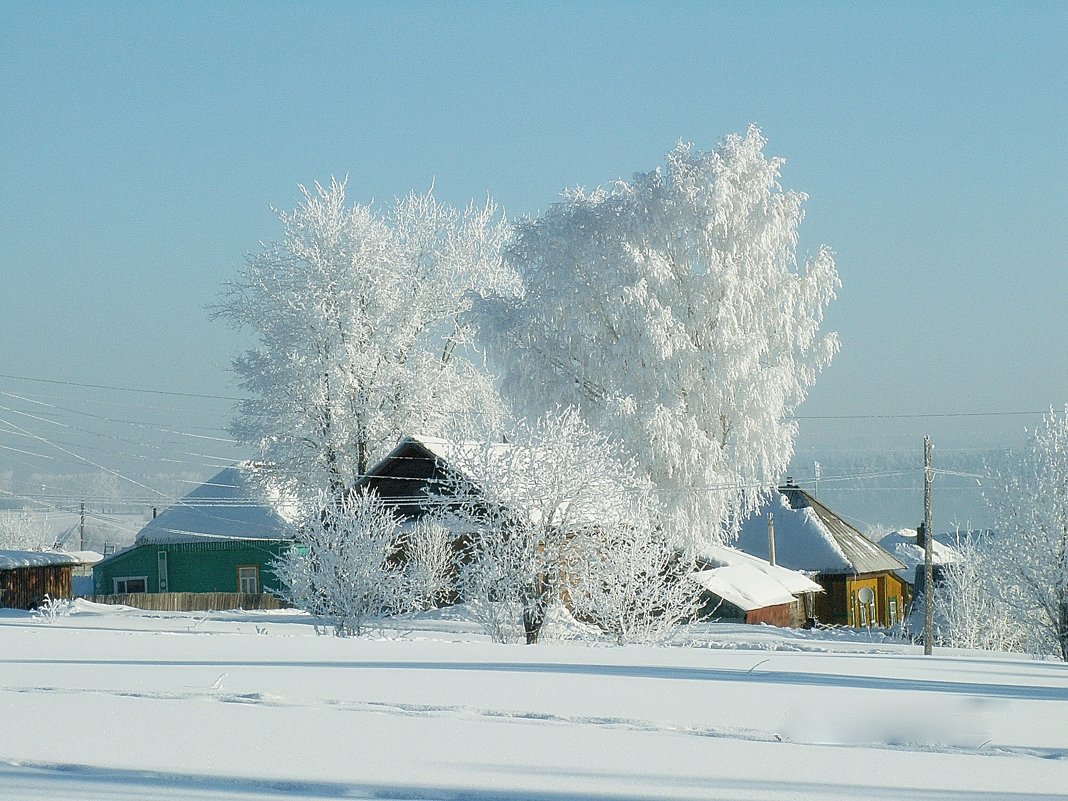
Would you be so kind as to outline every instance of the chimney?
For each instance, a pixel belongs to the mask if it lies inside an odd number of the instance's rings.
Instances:
[[[921,522],[916,529],[916,545],[922,548],[926,548],[926,529],[925,524]]]

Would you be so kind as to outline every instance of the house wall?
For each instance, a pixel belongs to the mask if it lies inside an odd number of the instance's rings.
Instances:
[[[745,616],[745,622],[751,624],[765,623],[771,625],[782,627],[797,628],[801,627],[805,621],[803,605],[800,601],[795,600],[794,602],[766,607],[750,611]]]
[[[816,613],[819,623],[832,625],[888,627],[902,621],[908,601],[908,588],[905,582],[894,573],[884,572],[875,574],[851,575],[819,575],[814,578],[826,591],[816,598]],[[871,588],[875,600],[863,610],[858,596],[862,587]]]
[[[52,598],[71,598],[71,578],[72,566],[68,564],[25,567],[4,570],[0,570],[0,607],[23,609],[36,608],[46,594]]]
[[[101,595],[115,593],[115,579],[145,577],[147,593],[168,592],[239,592],[238,566],[254,566],[258,567],[260,591],[278,588],[279,582],[269,564],[289,547],[289,542],[243,540],[234,542],[147,544],[129,549],[102,561],[94,569],[94,592]],[[160,584],[161,572],[165,572],[165,582]]]

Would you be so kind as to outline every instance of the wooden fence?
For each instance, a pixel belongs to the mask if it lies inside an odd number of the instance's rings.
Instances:
[[[290,605],[274,596],[266,593],[206,592],[167,592],[163,593],[138,593],[82,596],[89,602],[116,605],[124,605],[151,611],[219,611],[235,609],[253,609],[270,610],[286,608]]]

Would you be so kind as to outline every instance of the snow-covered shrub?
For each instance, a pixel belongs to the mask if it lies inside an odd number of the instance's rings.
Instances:
[[[70,599],[53,598],[47,593],[32,614],[36,621],[49,624],[54,623],[60,618],[68,616],[73,611],[73,603]]]
[[[403,605],[415,611],[428,610],[438,605],[451,591],[455,564],[451,532],[435,520],[428,518],[420,518],[410,524],[403,538],[403,577],[406,584]]]
[[[279,594],[298,608],[330,621],[337,635],[359,635],[373,622],[408,606],[408,586],[398,554],[398,530],[400,521],[391,509],[386,508],[377,493],[358,491],[346,494],[340,501],[324,491],[302,517],[294,531],[294,546],[272,565],[283,586]]]
[[[532,425],[517,425],[511,444],[471,443],[456,446],[448,461],[454,472],[431,500],[427,509],[455,532],[463,532],[465,545],[458,566],[457,591],[491,639],[514,642],[522,632],[527,642],[536,643],[548,614],[565,602],[579,618],[595,623],[619,641],[654,640],[686,614],[693,589],[676,579],[686,569],[662,528],[646,482],[639,478],[634,463],[620,458],[617,446],[604,435],[591,431],[573,408],[544,416]]]
[[[1041,655],[1055,655],[1068,662],[1068,409],[1067,405],[1063,410],[1049,412],[1031,436],[1029,447],[1014,469],[999,471],[994,488],[986,495],[995,516],[996,539],[990,548],[989,571],[999,601],[1010,609],[1016,626],[1026,635],[1028,650]]]
[[[572,555],[568,565],[567,591],[571,608],[579,620],[591,622],[608,634],[619,644],[660,642],[669,638],[679,624],[692,620],[700,604],[702,587],[689,579],[695,568],[693,559],[675,547],[661,527],[639,519],[634,524],[609,530],[593,530],[580,533],[572,543]]]
[[[996,540],[989,535],[975,534],[970,537],[963,537],[958,533],[954,547],[957,556],[954,560],[941,566],[941,578],[934,588],[936,636],[940,642],[951,647],[987,650],[1015,651],[1024,648],[1023,632],[1015,619],[1011,609],[997,594],[996,563],[992,546]],[[917,601],[921,610],[924,602],[922,596]]]

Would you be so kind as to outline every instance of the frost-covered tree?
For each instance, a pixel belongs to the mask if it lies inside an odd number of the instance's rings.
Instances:
[[[954,560],[941,565],[941,577],[935,588],[935,612],[936,634],[942,643],[951,647],[986,650],[1011,651],[1020,650],[1023,646],[1022,632],[1011,609],[997,594],[996,538],[991,535],[978,532],[966,537],[958,533],[954,546]],[[923,596],[916,598],[915,607],[923,609]]]
[[[12,511],[0,512],[0,549],[15,550],[27,550],[40,548],[48,544],[51,540],[47,527],[43,521],[32,513],[27,511]]]
[[[762,493],[779,479],[791,456],[797,426],[789,417],[838,346],[834,335],[819,335],[824,309],[834,296],[839,282],[830,251],[823,247],[799,269],[795,248],[805,195],[779,188],[780,159],[764,157],[764,137],[753,127],[745,136],[729,135],[715,151],[702,152],[682,143],[668,155],[666,167],[596,191],[573,190],[541,216],[519,222],[505,255],[525,282],[522,297],[494,298],[479,306],[484,337],[503,376],[504,395],[519,413],[532,418],[555,406],[576,407],[593,429],[615,436],[656,487],[670,528],[682,541],[696,544],[730,538],[738,519],[757,508]]]
[[[620,461],[616,449],[604,435],[593,433],[571,409],[545,415],[532,425],[518,424],[510,443],[466,443],[454,445],[448,455],[449,475],[428,503],[429,512],[468,542],[458,575],[458,591],[484,629],[496,640],[509,641],[517,636],[521,624],[527,643],[537,642],[548,613],[563,600],[575,571],[585,567],[575,539],[582,533],[617,530],[632,525],[638,514],[640,488],[632,467]]]
[[[1032,434],[1029,447],[1015,471],[1001,471],[995,490],[987,496],[994,513],[998,542],[991,559],[991,574],[995,579],[999,599],[1013,608],[1016,625],[1028,635],[1028,647],[1037,653],[1054,654],[1068,662],[1068,409],[1068,405],[1061,412],[1050,411]]]
[[[369,205],[346,203],[344,182],[334,181],[328,187],[302,188],[303,201],[292,211],[278,213],[284,236],[248,258],[237,279],[228,285],[215,315],[255,334],[259,344],[233,362],[247,395],[231,427],[235,437],[259,450],[259,475],[271,488],[310,498],[322,490],[339,499],[399,437],[413,431],[439,435],[458,430],[496,430],[500,403],[491,379],[471,357],[471,329],[464,315],[476,293],[490,291],[507,295],[517,286],[514,274],[501,262],[500,248],[507,229],[491,203],[459,212],[437,202],[430,193],[408,195],[382,213]]]

